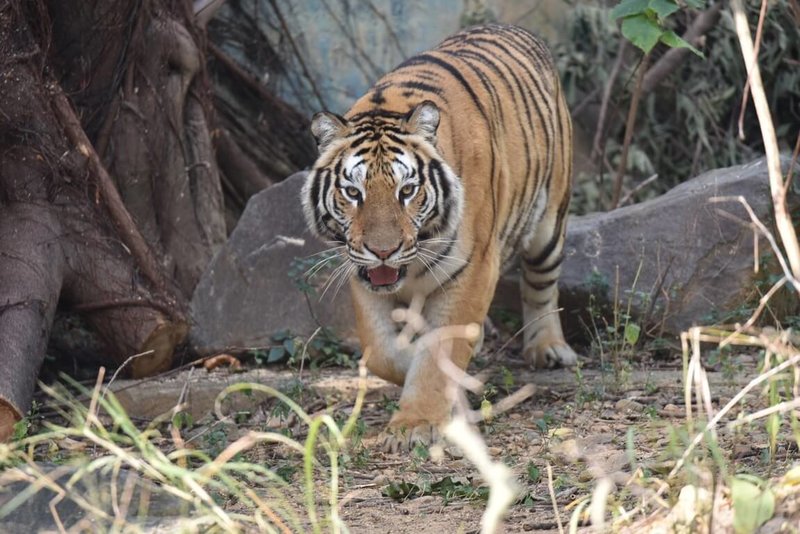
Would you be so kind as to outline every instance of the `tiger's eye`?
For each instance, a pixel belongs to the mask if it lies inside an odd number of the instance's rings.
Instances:
[[[348,186],[344,189],[347,196],[353,199],[357,199],[360,197],[360,193],[359,189],[353,186]]]
[[[412,184],[405,184],[400,190],[400,192],[403,197],[407,197],[411,196],[415,189],[415,186]]]

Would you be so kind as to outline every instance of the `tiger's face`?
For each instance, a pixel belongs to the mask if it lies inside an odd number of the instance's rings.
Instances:
[[[305,214],[310,227],[321,237],[343,244],[358,280],[375,293],[391,293],[400,289],[418,257],[421,242],[435,238],[442,242],[455,231],[461,217],[463,198],[460,180],[442,159],[435,148],[439,114],[436,104],[426,101],[404,116],[376,116],[354,117],[349,121],[329,113],[318,113],[312,121],[312,131],[318,142],[320,155],[305,183],[302,194]]]

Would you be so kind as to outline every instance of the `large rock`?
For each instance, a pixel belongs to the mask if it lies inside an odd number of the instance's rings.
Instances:
[[[756,214],[767,223],[772,216],[766,164],[761,160],[753,163],[709,172],[677,187],[657,199],[609,212],[570,218],[564,266],[560,286],[566,328],[574,333],[582,330],[576,318],[588,308],[591,296],[596,309],[609,311],[616,299],[624,311],[630,298],[634,315],[647,315],[649,323],[662,323],[666,332],[677,333],[691,324],[711,322],[753,300],[754,288],[752,230],[722,215],[722,211],[748,221],[745,211],[738,203],[709,203],[711,197],[741,195],[748,199]],[[192,306],[195,323],[191,336],[195,346],[203,352],[268,345],[273,332],[286,330],[309,336],[319,324],[333,327],[346,337],[352,334],[352,310],[347,287],[333,297],[334,287],[321,300],[317,294],[306,297],[294,283],[312,262],[305,259],[325,248],[307,232],[298,196],[305,174],[299,173],[253,197],[227,244],[214,258],[195,291]],[[518,273],[511,272],[502,279],[495,297],[495,306],[519,310]],[[769,251],[762,242],[760,254]]]
[[[299,334],[309,335],[320,325],[332,327],[341,334],[347,335],[351,329],[352,307],[347,286],[336,293],[334,286],[321,299],[319,293],[307,294],[300,290],[304,272],[308,270],[318,256],[313,255],[327,248],[308,232],[298,196],[306,173],[301,172],[253,196],[228,241],[210,263],[195,290],[191,304],[193,327],[190,335],[193,345],[203,353],[239,349],[265,347],[272,343],[271,334],[287,330]]]
[[[754,239],[749,217],[744,207],[736,201],[710,202],[715,197],[744,197],[762,222],[770,226],[773,215],[766,162],[762,159],[748,164],[711,171],[678,186],[658,198],[612,211],[574,218],[569,222],[565,266],[560,285],[563,307],[573,313],[586,309],[592,293],[608,308],[617,305],[624,313],[630,300],[636,318],[675,334],[695,324],[705,324],[742,318],[742,312],[759,299],[755,282],[765,277],[754,273]],[[766,238],[759,240],[758,255],[771,253]],[[793,194],[789,203],[798,206],[798,198]],[[748,224],[739,224],[730,215]]]

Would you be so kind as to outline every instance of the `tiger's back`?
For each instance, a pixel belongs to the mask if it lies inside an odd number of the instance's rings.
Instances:
[[[388,448],[433,441],[438,427],[450,417],[450,403],[445,392],[448,381],[436,359],[444,349],[455,364],[464,370],[481,341],[462,337],[408,345],[393,342],[399,332],[391,311],[423,299],[422,314],[430,329],[484,322],[499,276],[516,252],[520,253],[522,272],[520,291],[525,323],[524,356],[537,367],[574,364],[578,358],[564,340],[557,311],[558,284],[571,182],[571,122],[551,57],[542,43],[527,31],[512,26],[486,25],[459,32],[431,50],[414,56],[380,79],[343,117],[319,112],[311,122],[321,152],[303,188],[304,211],[310,227],[323,237],[340,243],[346,262],[338,272],[350,277],[358,333],[372,373],[403,386],[399,409],[389,423]]]

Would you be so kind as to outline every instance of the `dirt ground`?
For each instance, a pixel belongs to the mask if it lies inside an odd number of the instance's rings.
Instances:
[[[579,369],[531,370],[513,347],[495,355],[499,341],[488,346],[469,370],[485,382],[484,394],[470,397],[476,410],[484,399],[495,403],[527,383],[536,386],[532,396],[479,426],[493,459],[511,467],[518,477],[520,496],[507,515],[504,532],[559,532],[559,520],[566,530],[575,512],[604,478],[611,485],[607,521],[649,500],[649,504],[626,523],[631,532],[665,532],[664,520],[684,484],[711,487],[719,468],[703,445],[690,457],[692,465],[670,480],[668,474],[691,440],[687,423],[681,360],[677,352],[662,352],[663,359],[655,359],[643,351],[634,362],[616,366],[586,359]],[[445,532],[478,532],[486,501],[487,490],[476,469],[451,446],[439,458],[425,447],[394,455],[380,450],[379,434],[389,420],[401,389],[374,377],[369,379],[356,445],[349,449],[341,470],[340,514],[352,532],[441,534]],[[779,430],[774,458],[770,460],[768,436],[763,421],[729,432],[724,425],[744,412],[749,413],[768,405],[761,390],[755,390],[719,424],[719,440],[726,468],[733,473],[748,473],[766,479],[784,474],[798,458],[796,442],[786,424]],[[328,368],[312,372],[304,371],[302,384],[288,387],[309,413],[327,411],[342,418],[350,412],[359,382],[355,368]],[[758,355],[744,353],[709,360],[708,377],[715,413],[757,375]],[[713,532],[730,531],[731,512],[718,514]],[[559,511],[555,514],[547,477],[547,464],[552,467],[552,488]],[[293,468],[278,455],[269,452],[265,461]],[[284,380],[298,376],[298,371],[278,371]],[[303,437],[303,427],[294,425],[295,437]],[[663,487],[663,494],[657,499],[652,495]],[[705,423],[702,414],[694,429]],[[293,480],[299,484],[302,474],[296,473]]]
[[[701,414],[690,433],[687,421],[681,359],[677,350],[639,351],[614,360],[609,354],[584,359],[578,369],[532,370],[518,356],[520,348],[513,344],[500,351],[501,339],[490,340],[468,370],[484,382],[484,393],[469,397],[474,410],[499,401],[528,383],[534,386],[533,395],[478,426],[493,459],[510,467],[517,476],[519,496],[506,517],[503,532],[559,532],[559,521],[566,532],[572,519],[586,525],[586,514],[580,515],[601,480],[610,488],[606,509],[607,522],[634,510],[629,521],[619,523],[616,529],[631,532],[671,532],[664,523],[683,486],[690,484],[712,490],[721,468],[730,473],[748,473],[765,480],[782,476],[798,459],[797,445],[787,422],[778,430],[774,454],[770,455],[770,441],[763,420],[728,431],[726,424],[744,413],[750,413],[769,405],[762,389],[756,388],[717,425],[722,460],[714,460],[706,445],[699,446],[684,469],[671,479],[667,476],[705,420]],[[380,448],[379,435],[396,407],[401,388],[371,376],[353,444],[340,455],[339,511],[344,522],[353,533],[478,533],[488,491],[475,468],[453,446],[442,449],[419,447],[408,453],[385,453]],[[248,430],[281,429],[302,443],[308,429],[279,408],[276,400],[243,396],[225,406],[229,414],[236,410],[246,415],[221,427],[213,415],[213,400],[224,387],[243,381],[273,385],[299,403],[310,414],[328,413],[341,422],[351,413],[359,382],[355,367],[292,368],[279,364],[236,371],[191,369],[144,381],[116,381],[113,390],[134,421],[145,423],[182,399],[194,422],[184,433],[185,440],[213,456]],[[718,355],[710,351],[706,363],[714,413],[758,374],[759,355],[752,353]],[[248,450],[247,460],[274,468],[302,495],[302,458],[272,445]],[[779,502],[779,512],[760,532],[778,532],[784,523],[800,524],[796,500]],[[712,532],[731,532],[731,512],[717,512]],[[319,502],[325,502],[328,471],[318,470]],[[547,466],[552,468],[552,484],[548,483]],[[559,511],[554,512],[550,485]],[[578,527],[578,531],[594,532],[593,527]]]
[[[655,489],[657,480],[664,480],[685,447],[687,439],[682,369],[672,361],[636,365],[624,379],[615,379],[613,371],[601,371],[597,365],[587,365],[578,373],[568,370],[531,371],[521,361],[503,360],[490,363],[488,384],[503,384],[503,366],[512,372],[515,387],[529,382],[537,387],[533,396],[480,428],[494,459],[501,460],[517,473],[524,499],[512,506],[505,522],[505,532],[558,532],[558,523],[548,488],[546,466],[552,466],[553,487],[561,521],[566,529],[579,500],[592,493],[599,478],[610,478],[615,491],[609,503],[630,510],[641,501],[637,497],[646,494],[644,488]],[[447,477],[480,486],[482,482],[476,471],[466,460],[447,456],[439,462],[407,454],[371,453],[365,466],[350,468],[351,485],[344,492],[343,517],[354,532],[421,533],[478,532],[485,501],[454,498],[448,502],[440,493],[397,501],[384,496],[387,484],[403,481],[419,485],[433,484]],[[729,469],[766,476],[785,472],[798,455],[792,439],[785,435],[774,462],[768,461],[768,438],[762,427],[749,429],[745,435],[721,433],[722,448],[729,452]],[[708,373],[717,410],[757,374],[754,358],[741,357],[735,377],[729,377],[722,371]],[[390,387],[388,392],[370,393],[363,414],[368,427],[367,447],[376,445],[374,436],[389,419],[383,397],[397,398],[399,388]],[[679,476],[673,492],[666,492],[665,501],[673,500],[687,477]],[[757,399],[749,404],[749,410],[763,402]],[[636,514],[635,521],[645,519],[645,514]]]

